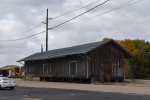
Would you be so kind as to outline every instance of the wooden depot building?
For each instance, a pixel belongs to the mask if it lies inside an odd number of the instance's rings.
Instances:
[[[48,81],[52,81],[56,80],[60,81],[71,80],[88,80],[93,82],[98,81],[102,82],[115,81],[123,81],[124,79],[124,71],[125,59],[127,59],[131,58],[131,55],[122,47],[113,40],[107,40],[109,41],[105,41],[90,43],[76,46],[64,48],[52,50],[46,52],[42,52],[36,53],[25,58],[20,60],[20,61],[24,61],[25,63],[24,67],[26,76],[30,75],[34,77],[38,77],[42,80],[45,79]]]

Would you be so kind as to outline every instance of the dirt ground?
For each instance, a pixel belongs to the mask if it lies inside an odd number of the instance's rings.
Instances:
[[[150,80],[126,80],[125,82],[121,83],[107,83],[103,84],[99,83],[93,84],[85,84],[71,83],[55,82],[48,82],[32,81],[26,81],[19,79],[15,79],[16,83],[17,86],[28,87],[46,88],[53,88],[66,89],[83,90],[91,91],[106,92],[114,92],[118,93],[133,94],[133,95],[135,94],[146,95],[150,95]]]

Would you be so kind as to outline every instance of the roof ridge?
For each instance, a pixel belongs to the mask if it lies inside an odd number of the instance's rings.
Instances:
[[[98,41],[96,42],[84,43],[85,44],[76,45],[67,47],[59,48],[46,51],[48,52],[58,50],[67,49],[68,48],[72,48],[80,46],[92,44],[96,43],[100,43],[104,41]],[[43,53],[47,52],[45,51],[46,52],[42,52]],[[41,53],[41,52],[37,52],[40,53]]]
[[[89,43],[79,45],[73,46],[62,48],[61,48],[50,50],[46,52],[39,52],[31,55],[23,59],[19,60],[20,61],[36,60],[46,59],[50,59],[54,58],[61,57],[69,55],[80,54],[84,54],[92,50],[97,47],[109,42],[110,40],[108,41],[101,41]]]

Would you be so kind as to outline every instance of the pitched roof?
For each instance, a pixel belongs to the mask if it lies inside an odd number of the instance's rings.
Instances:
[[[19,66],[15,65],[8,65],[0,68],[2,70],[9,70],[17,68],[19,68]]]
[[[101,46],[110,42],[111,41],[113,40],[107,40],[109,41],[105,41],[90,43],[81,45],[70,47],[58,49],[52,50],[46,52],[42,52],[36,53],[25,58],[18,61],[25,61],[38,60],[49,59],[63,57],[69,55],[81,54],[85,54],[94,49],[97,47]]]

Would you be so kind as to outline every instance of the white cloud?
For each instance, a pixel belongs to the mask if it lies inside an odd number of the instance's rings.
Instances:
[[[7,19],[3,20],[0,20],[0,27],[1,25],[0,30],[1,34],[0,35],[1,36],[0,39],[5,40],[6,38],[7,40],[9,36],[9,38],[14,38],[15,36],[15,38],[19,36],[17,35],[21,35],[19,33],[22,29],[24,25],[22,23],[18,22],[13,19]]]
[[[69,23],[73,24],[63,26],[49,31],[49,49],[61,48],[79,44],[91,42],[98,41],[105,37],[108,37],[116,39],[123,39],[127,38],[134,39],[144,39],[150,41],[149,36],[150,26],[149,21],[150,23],[150,14],[148,10],[150,7],[150,1],[144,0],[136,5],[121,9],[95,18],[91,20],[89,18],[103,12],[111,9],[125,2],[130,0],[110,0],[108,3],[101,7],[100,7],[93,11],[88,13],[81,17]],[[45,25],[39,27],[33,31],[25,33],[24,32],[45,20],[46,14],[46,8],[49,8],[49,17],[54,17],[59,15],[66,11],[70,10],[74,7],[78,7],[78,5],[87,1],[88,0],[30,0],[1,0],[0,7],[0,39],[13,39],[22,37],[30,35],[45,30]],[[45,33],[44,33],[34,37],[25,40],[13,42],[0,42],[0,66],[11,64],[17,64],[16,61],[33,53],[39,52],[42,43],[45,49]],[[65,21],[93,7],[95,4],[86,8],[67,15],[55,20],[49,22],[49,27],[53,27],[53,26]],[[84,20],[84,19],[89,19],[82,23],[75,23]],[[86,4],[93,2],[93,0],[89,0]]]

